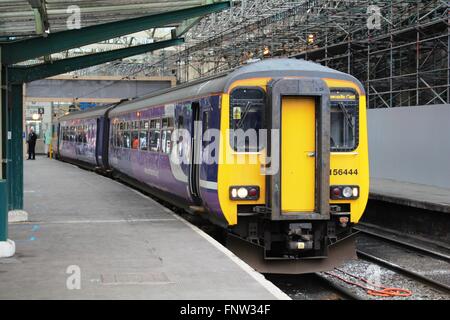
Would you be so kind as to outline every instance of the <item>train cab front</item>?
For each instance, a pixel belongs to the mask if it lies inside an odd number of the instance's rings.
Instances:
[[[367,141],[365,122],[365,98],[357,83],[347,80],[299,77],[295,78],[278,78],[255,80],[249,83],[237,83],[229,94],[229,125],[232,133],[228,134],[229,152],[241,160],[228,169],[221,167],[222,173],[227,170],[227,198],[223,207],[236,212],[236,223],[230,227],[229,246],[261,272],[301,273],[330,269],[341,261],[355,256],[352,228],[352,224],[359,220],[366,205],[368,194],[368,174]],[[235,132],[239,129],[246,133],[250,129],[256,130],[257,142],[253,146],[250,133],[241,137]],[[289,265],[281,262],[294,262]],[[256,249],[258,254],[250,253]]]

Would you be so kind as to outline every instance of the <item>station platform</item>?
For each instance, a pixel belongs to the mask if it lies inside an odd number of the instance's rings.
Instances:
[[[289,299],[289,297],[213,239],[150,198],[116,181],[79,168],[72,165],[38,156],[35,161],[25,161],[25,209],[29,215],[29,222],[9,224],[9,236],[16,244],[16,256],[0,260],[0,299],[226,299]]]
[[[412,207],[434,211],[450,213],[450,189],[448,189],[425,185],[398,181],[389,179],[371,178],[370,183],[370,190],[369,199],[378,200],[397,204]]]

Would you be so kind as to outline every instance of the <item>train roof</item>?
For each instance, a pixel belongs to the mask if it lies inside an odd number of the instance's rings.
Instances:
[[[63,116],[58,119],[59,122],[64,121],[78,119],[94,118],[102,116],[104,116],[107,110],[117,105],[118,104],[111,104],[107,105],[99,106],[84,110],[72,112],[70,114]]]
[[[303,76],[349,80],[357,84],[360,88],[361,92],[365,91],[359,80],[348,74],[323,66],[319,64],[301,59],[293,59],[281,58],[279,59],[268,59],[242,66],[226,72],[211,77],[205,78],[190,82],[171,88],[160,90],[132,100],[125,100],[117,104],[93,108],[86,111],[80,111],[72,113],[59,119],[61,121],[75,119],[92,118],[104,115],[107,110],[111,109],[110,114],[112,116],[122,113],[136,111],[151,106],[155,106],[188,99],[213,94],[226,93],[234,81],[249,78],[264,77]]]
[[[196,97],[205,96],[216,93],[226,93],[233,82],[242,79],[260,77],[304,76],[317,77],[325,77],[352,81],[358,85],[363,93],[364,89],[359,80],[348,74],[323,66],[319,64],[301,59],[293,59],[281,58],[279,59],[268,59],[242,66],[228,72],[216,75],[212,77],[202,79],[171,88],[158,91],[145,96],[121,103],[109,112],[111,116],[122,113],[135,111],[150,106],[155,106]]]

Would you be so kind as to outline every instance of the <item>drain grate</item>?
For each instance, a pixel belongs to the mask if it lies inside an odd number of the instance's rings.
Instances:
[[[169,279],[165,273],[126,273],[122,274],[101,274],[100,278],[102,284],[107,285],[151,285],[168,284],[173,283]]]

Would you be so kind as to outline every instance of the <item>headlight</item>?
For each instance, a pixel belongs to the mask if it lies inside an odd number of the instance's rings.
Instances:
[[[357,199],[359,196],[359,186],[330,186],[330,199],[335,200]]]
[[[343,197],[348,198],[352,197],[353,191],[352,193],[352,188],[350,187],[344,187],[342,193]]]
[[[245,199],[248,195],[248,190],[246,188],[242,187],[237,190],[237,194],[240,199]]]
[[[230,187],[230,199],[233,200],[258,200],[259,198],[260,189],[259,186],[234,186]]]

